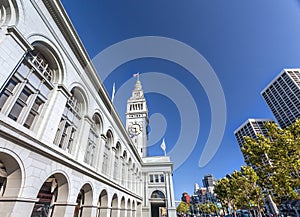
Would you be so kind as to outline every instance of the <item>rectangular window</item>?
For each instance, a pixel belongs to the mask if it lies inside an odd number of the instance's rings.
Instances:
[[[159,178],[158,174],[155,174],[155,182],[158,183],[159,182]]]
[[[160,182],[163,182],[161,183],[165,182],[164,175],[162,173],[160,176]]]
[[[154,181],[152,173],[150,176],[150,183],[153,183]]]
[[[7,99],[12,95],[13,91],[17,84],[17,81],[13,79],[11,79],[2,92],[0,96],[0,110],[2,109]]]
[[[27,117],[26,122],[25,120],[24,126],[29,129],[30,129],[31,126],[34,121],[36,114],[32,112],[31,111]]]
[[[18,118],[24,106],[24,104],[22,104],[19,102],[17,102],[13,107],[11,111],[8,116],[9,117],[15,121],[17,121]]]

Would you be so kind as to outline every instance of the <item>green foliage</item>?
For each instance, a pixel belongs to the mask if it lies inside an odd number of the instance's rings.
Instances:
[[[199,210],[201,213],[205,213],[216,214],[218,210],[218,208],[215,204],[210,202],[210,203],[199,204],[197,205],[199,209]]]
[[[181,201],[183,202],[179,202],[181,203],[177,206],[176,211],[179,213],[188,213],[189,211],[189,209],[190,205],[185,202]]]
[[[254,167],[259,178],[258,183],[262,188],[272,192],[273,194],[278,195],[274,198],[278,205],[279,204],[288,199],[292,199],[299,198],[299,195],[293,190],[300,186],[300,147],[300,120],[298,120],[292,125],[285,129],[280,129],[275,123],[267,123],[265,127],[268,129],[268,138],[259,134],[257,139],[253,139],[245,136],[245,142],[242,151],[245,156],[247,156],[246,163]]]
[[[255,205],[260,209],[260,205],[262,204],[261,195],[261,189],[257,185],[258,176],[252,168],[248,166],[242,166],[240,171],[234,171],[230,176],[230,178],[223,178],[218,181],[216,185],[214,190],[217,195],[217,197],[224,206],[230,207],[234,211],[237,209],[250,209],[250,206]]]

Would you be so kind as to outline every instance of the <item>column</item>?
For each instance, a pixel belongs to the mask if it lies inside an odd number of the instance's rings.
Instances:
[[[50,107],[45,108],[44,118],[41,120],[40,125],[46,127],[38,129],[38,135],[41,139],[42,141],[46,141],[47,143],[51,143],[54,141],[56,133],[58,129],[59,124],[66,105],[67,99],[70,95],[69,91],[63,86],[56,86],[53,91],[52,89],[54,95],[52,97],[55,99],[52,99],[54,103],[49,106]]]
[[[21,198],[0,198],[0,216],[3,217],[30,217],[32,213],[33,208],[38,199],[34,198],[35,199]]]
[[[120,215],[120,209],[117,207],[113,208],[111,208],[111,215],[109,216],[114,217],[123,217],[121,216]]]
[[[88,140],[90,132],[90,128],[91,128],[93,122],[88,116],[84,116],[84,118],[81,129],[78,130],[77,135],[78,141],[76,146],[75,153],[77,157],[78,160],[83,162],[85,157],[88,144]],[[75,142],[74,146],[76,144]],[[78,136],[79,135],[81,136]]]
[[[110,213],[111,211],[110,207],[98,207],[97,216],[98,217],[110,217]]]
[[[75,203],[57,203],[55,202],[51,208],[52,216],[59,217],[73,217],[74,215],[75,208],[77,204]]]
[[[81,206],[82,212],[82,213],[81,217],[87,217],[96,216],[97,211],[98,207],[96,206],[83,205]]]
[[[167,208],[169,217],[170,216],[176,216],[176,212],[175,201],[174,196],[172,175],[168,172],[164,174],[166,174],[165,180],[166,182],[166,186],[168,194],[167,196],[168,200],[168,206]]]
[[[96,168],[98,173],[102,174],[102,163],[104,159],[103,156],[104,151],[105,147],[105,144],[106,140],[103,134],[102,133],[99,139],[99,147],[98,152],[96,156],[98,157],[96,161],[97,161]]]

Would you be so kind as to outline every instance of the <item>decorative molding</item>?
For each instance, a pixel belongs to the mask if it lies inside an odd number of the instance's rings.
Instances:
[[[66,87],[62,84],[60,84],[56,87],[59,89],[57,90],[61,92],[66,96],[64,97],[68,98],[72,96],[71,92],[66,88],[68,87]]]
[[[16,26],[12,25],[13,26],[8,26],[7,28],[7,32],[6,34],[11,36],[22,48],[25,51],[30,51],[34,49],[34,48],[27,40],[17,28]]]
[[[94,121],[87,115],[85,115],[84,117],[84,121],[85,120],[91,125],[92,125]]]
[[[106,143],[107,138],[105,134],[101,134],[100,136],[102,140],[103,139]]]

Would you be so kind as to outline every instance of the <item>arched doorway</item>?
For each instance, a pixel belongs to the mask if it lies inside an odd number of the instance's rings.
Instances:
[[[97,217],[102,217],[102,216],[106,217],[107,216],[108,204],[108,196],[106,190],[102,190],[102,192],[100,194],[98,202],[98,208]]]
[[[126,215],[125,204],[125,200],[124,195],[121,200],[120,213],[120,217],[124,217]]]
[[[135,201],[133,201],[132,204],[132,217],[136,217],[136,210]]]
[[[4,197],[9,198],[18,198],[22,183],[22,174],[21,170],[20,165],[15,158],[10,155],[6,153],[0,152],[0,198]],[[0,200],[0,206],[1,208],[5,207],[5,209],[0,209],[0,216],[4,216],[8,213],[12,213],[15,207],[18,202],[17,200]],[[31,205],[30,208],[32,208]]]
[[[158,190],[156,190],[152,192],[150,200],[151,206],[151,217],[163,217],[167,216],[166,209],[165,197],[164,193]]]
[[[111,213],[110,217],[118,217],[118,199],[117,194],[114,194],[113,199],[112,197],[111,208]]]
[[[17,161],[11,156],[5,153],[0,153],[0,197],[17,197],[19,193],[21,185],[22,179],[22,177],[21,170]]]
[[[127,204],[127,217],[131,217],[131,203],[130,199],[128,199]]]
[[[38,200],[35,204],[32,212],[31,217],[36,217],[59,216],[64,216],[65,212],[65,207],[63,206],[55,206],[56,203],[65,203],[67,202],[68,192],[69,191],[68,184],[66,177],[64,175],[57,173],[47,178],[40,189],[37,196]]]
[[[93,196],[92,189],[90,184],[85,184],[80,190],[77,197],[76,202],[77,205],[76,206],[74,212],[74,217],[90,217],[91,215],[92,200]]]

